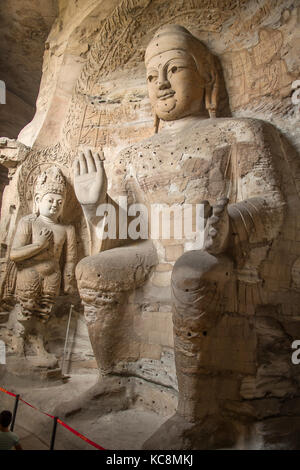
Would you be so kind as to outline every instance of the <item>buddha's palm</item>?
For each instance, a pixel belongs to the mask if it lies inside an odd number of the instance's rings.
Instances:
[[[77,199],[83,205],[95,205],[103,202],[105,199],[107,188],[107,178],[103,163],[104,155],[97,153],[93,154],[89,149],[86,153],[81,153],[75,162],[74,175],[74,186]]]

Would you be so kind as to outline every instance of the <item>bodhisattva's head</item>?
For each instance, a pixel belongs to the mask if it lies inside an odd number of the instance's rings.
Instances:
[[[54,221],[57,221],[62,213],[65,200],[66,184],[64,177],[59,169],[55,166],[48,169],[39,176],[37,182],[35,189],[35,196],[36,212],[41,215],[46,217]]]
[[[57,221],[63,210],[64,200],[64,196],[54,193],[48,193],[41,197],[36,194],[36,201],[37,207],[39,214],[48,218],[54,221]]]
[[[167,121],[177,120],[187,116],[204,115],[208,112],[211,117],[215,117],[217,106],[217,94],[219,83],[219,78],[215,58],[202,43],[185,28],[178,25],[167,25],[157,31],[146,50],[145,59],[149,95],[152,106],[157,119],[157,128],[159,119]]]

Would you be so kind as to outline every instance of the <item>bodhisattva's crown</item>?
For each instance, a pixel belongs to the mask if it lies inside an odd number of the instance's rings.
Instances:
[[[52,166],[39,175],[36,182],[35,191],[35,195],[39,195],[41,198],[48,193],[53,193],[58,194],[63,196],[66,191],[66,182],[64,177],[60,169],[56,166]]]

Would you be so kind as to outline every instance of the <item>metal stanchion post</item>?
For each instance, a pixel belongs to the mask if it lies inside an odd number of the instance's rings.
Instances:
[[[56,435],[57,423],[58,417],[54,417],[54,421],[53,426],[51,439],[50,448],[49,450],[54,450],[55,439]]]
[[[65,341],[63,353],[63,357],[61,367],[61,373],[63,374],[64,365],[65,361],[65,357],[66,353],[68,340],[69,334],[70,324],[73,310],[74,306],[72,305],[71,304],[69,315],[67,327]]]
[[[13,432],[14,428],[16,417],[19,401],[20,396],[21,395],[17,394],[15,399],[15,403],[13,413],[12,420],[10,428],[11,432],[12,430]]]

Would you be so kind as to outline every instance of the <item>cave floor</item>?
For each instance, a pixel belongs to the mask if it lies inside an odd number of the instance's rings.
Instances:
[[[73,375],[65,384],[61,381],[42,383],[18,377],[6,375],[0,385],[14,393],[19,393],[23,399],[37,408],[51,414],[57,415],[57,406],[62,405],[59,409],[63,409],[65,402],[69,404],[70,412],[61,418],[66,424],[107,450],[140,450],[143,444],[168,417],[160,415],[152,410],[136,406],[126,409],[115,409],[110,393],[100,399],[95,396],[88,400],[84,397],[86,392],[97,383],[98,379],[94,374]],[[21,402],[19,402],[15,431],[20,436],[20,442],[24,450],[47,450],[50,444],[53,422],[51,418]],[[60,425],[58,425],[55,443],[55,450],[96,450],[95,448]],[[13,410],[14,398],[5,394],[0,393],[0,407]],[[102,404],[105,400],[109,401],[108,408]],[[100,402],[100,412],[98,412]]]

